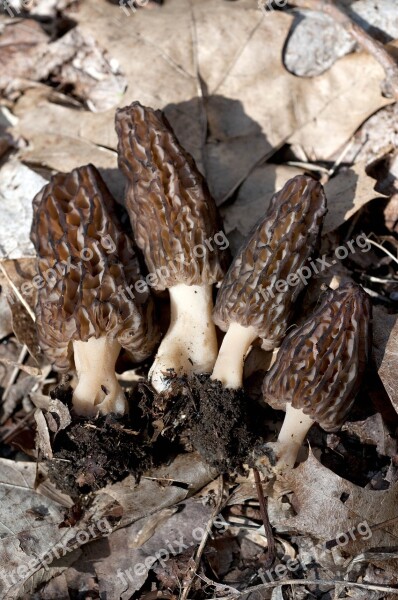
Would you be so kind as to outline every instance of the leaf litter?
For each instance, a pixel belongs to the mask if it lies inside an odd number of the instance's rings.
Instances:
[[[135,10],[104,0],[60,1],[36,0],[24,12],[0,13],[1,100],[0,131],[0,247],[2,263],[0,306],[3,403],[0,436],[3,451],[0,465],[2,598],[69,598],[84,593],[94,598],[167,597],[240,597],[260,592],[262,598],[340,597],[382,599],[397,595],[397,397],[395,336],[398,293],[396,223],[397,112],[392,100],[381,95],[384,70],[331,21],[318,13],[275,10],[264,13],[251,0],[171,0],[149,3]],[[311,172],[325,184],[329,207],[322,248],[327,256],[361,233],[374,242],[367,253],[356,252],[314,279],[308,291],[305,310],[317,301],[322,281],[353,279],[361,283],[374,299],[374,359],[357,402],[358,408],[340,433],[327,435],[315,426],[309,437],[311,448],[290,476],[264,486],[277,546],[277,559],[271,570],[262,568],[269,541],[265,535],[251,469],[212,461],[201,445],[202,437],[181,426],[179,407],[161,406],[151,394],[141,390],[141,406],[147,437],[139,449],[159,447],[159,465],[142,456],[138,471],[116,462],[114,479],[97,477],[106,462],[106,451],[101,462],[80,433],[74,433],[66,403],[70,381],[61,379],[37,352],[26,306],[21,305],[21,286],[34,275],[34,252],[29,240],[32,198],[54,171],[66,171],[89,161],[97,165],[118,201],[123,203],[123,182],[117,170],[116,140],[113,123],[115,108],[136,100],[165,111],[183,146],[195,157],[221,210],[233,253],[267,207],[273,193],[296,173]],[[396,3],[361,0],[349,4],[366,29],[394,49]],[[274,440],[282,415],[261,404],[259,385],[271,358],[258,353],[248,383],[252,414],[257,418],[263,441]],[[81,443],[81,469],[67,494],[64,477],[71,457],[61,457],[66,435],[72,434]],[[55,401],[51,393],[56,384],[64,390]],[[101,423],[100,436],[106,446],[108,439]],[[303,56],[303,38],[312,40]],[[122,371],[133,368],[124,357]],[[17,294],[10,311],[10,291]],[[30,308],[35,298],[22,296]],[[120,458],[129,454],[122,442]],[[136,439],[134,427],[125,440]],[[146,378],[145,364],[137,376]],[[34,569],[19,569],[30,561]],[[344,46],[330,41],[344,38]],[[162,457],[164,439],[169,441]]]

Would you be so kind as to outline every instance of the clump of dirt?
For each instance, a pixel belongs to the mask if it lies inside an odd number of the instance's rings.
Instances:
[[[54,457],[49,463],[49,477],[59,487],[74,497],[97,490],[108,484],[118,481],[131,474],[138,480],[142,473],[151,467],[153,463],[152,449],[149,438],[144,434],[134,430],[128,417],[121,417],[112,414],[94,419],[75,419],[71,425],[57,434],[53,444],[53,453]]]
[[[170,393],[170,402],[164,413],[165,435],[171,436],[175,435],[186,436],[192,445],[201,455],[204,460],[221,472],[236,472],[242,470],[242,464],[247,462],[256,441],[260,436],[257,425],[260,421],[259,414],[262,409],[240,389],[236,390],[225,389],[220,382],[211,380],[208,375],[201,375],[188,379],[176,381],[173,387],[178,390],[178,395]]]
[[[71,411],[72,423],[52,436],[53,459],[48,461],[49,477],[58,487],[75,498],[97,490],[107,485],[120,481],[130,474],[138,480],[145,471],[168,460],[180,449],[175,443],[164,437],[157,439],[156,424],[144,401],[140,407],[140,400],[148,396],[147,385],[142,387],[142,391],[127,392],[126,396],[129,402],[129,415],[121,416],[111,414],[90,419],[75,415],[72,408],[72,398],[73,392],[68,379],[51,391],[51,396],[63,402]]]
[[[145,383],[138,386],[130,400],[130,415],[121,417],[112,415],[89,419],[78,417],[72,414],[72,424],[55,434],[52,444],[54,458],[48,462],[50,479],[60,488],[76,498],[121,480],[131,473],[138,481],[143,473],[152,467],[164,463],[182,449],[189,451],[193,448],[201,454],[202,458],[220,472],[239,472],[248,460],[260,434],[256,426],[263,420],[258,416],[262,409],[241,390],[226,390],[219,381],[211,381],[207,374],[188,379],[175,379],[168,394],[157,394],[149,384]],[[53,391],[52,395],[70,407],[72,391],[66,383]]]

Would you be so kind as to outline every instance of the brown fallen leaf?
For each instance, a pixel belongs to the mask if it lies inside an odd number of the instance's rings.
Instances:
[[[255,168],[238,190],[235,201],[230,205],[221,208],[221,213],[224,219],[225,230],[230,239],[232,251],[235,252],[256,222],[263,216],[267,209],[272,195],[285,184],[288,179],[303,172],[303,169],[287,165],[279,165],[265,164]],[[348,169],[342,169],[326,183],[325,188],[328,204],[328,209],[323,228],[323,233],[330,233],[340,226],[368,202],[376,198],[384,198],[374,190],[376,181],[365,173],[365,164],[359,163]]]
[[[49,564],[55,569],[63,563],[64,557],[70,557],[72,561],[78,560],[81,545],[100,537],[106,537],[114,527],[120,527],[137,521],[184,500],[195,493],[213,478],[213,473],[196,454],[178,456],[172,464],[148,473],[153,479],[145,479],[138,486],[130,476],[122,482],[105,488],[95,495],[94,502],[75,526],[67,528],[58,528],[64,520],[65,503],[63,494],[57,494],[52,484],[40,485],[41,495],[35,489],[37,470],[36,463],[23,463],[0,458],[0,522],[8,525],[1,525],[0,554],[0,594],[10,600],[19,597],[20,591],[39,582],[41,577],[45,577]],[[160,486],[156,479],[170,477],[175,483],[166,487]],[[37,511],[41,518],[37,519]]]
[[[53,79],[63,86],[72,85],[75,94],[94,112],[104,111],[116,105],[126,86],[126,81],[120,72],[117,61],[108,59],[106,51],[102,50],[91,36],[83,34],[78,27],[74,28],[59,39],[52,42],[37,22],[32,20],[20,20],[7,24],[1,37],[0,60],[5,66],[0,77],[0,89],[6,97],[15,96],[16,92],[21,92],[32,87],[33,83]]]
[[[288,514],[279,501],[270,501],[270,516],[272,524],[279,530],[289,531],[312,536],[322,543],[335,539],[351,531],[344,546],[344,551],[352,555],[373,547],[382,546],[386,548],[396,546],[398,542],[398,513],[397,509],[398,491],[398,483],[385,491],[373,491],[362,488],[340,477],[319,463],[310,450],[308,459],[278,482],[278,496],[285,491],[291,493],[290,502],[294,510],[294,514]],[[354,529],[360,524],[364,522],[362,534]],[[379,524],[390,519],[394,521],[389,524],[375,528]]]
[[[126,600],[142,587],[151,568],[161,567],[167,569],[169,561],[173,561],[182,553],[193,554],[200,541],[200,537],[205,528],[212,510],[211,506],[207,506],[193,497],[176,506],[168,517],[157,522],[158,514],[151,515],[141,519],[130,525],[116,531],[109,537],[83,548],[83,554],[79,564],[79,572],[71,574],[69,583],[73,582],[73,587],[78,587],[88,574],[94,575],[98,581],[100,594],[114,600],[119,599]],[[152,531],[152,535],[147,539],[143,538],[139,547],[135,546],[142,530]],[[168,515],[166,511],[161,511],[161,515]]]
[[[363,421],[348,421],[343,425],[342,430],[357,436],[363,444],[368,444],[375,445],[377,451],[380,455],[392,457],[397,456],[397,441],[392,437],[383,421],[380,413],[377,413]]]
[[[398,387],[396,379],[396,374],[398,367],[398,326],[397,315],[388,313],[384,308],[377,306],[373,308],[373,353],[380,378],[389,397],[396,411],[398,412]]]
[[[22,346],[26,346],[30,354],[38,367],[41,363],[43,358],[43,354],[38,341],[35,321],[34,321],[24,305],[18,300],[11,291],[9,298],[9,303],[12,314],[12,325],[14,333],[18,341]],[[28,367],[28,372],[33,375],[40,375],[40,369],[32,369],[32,367]]]
[[[117,505],[121,508],[122,519],[118,526],[123,526],[131,523],[142,517],[147,516],[161,509],[175,505],[211,481],[216,477],[217,472],[206,464],[197,454],[179,454],[170,466],[165,465],[148,474],[151,478],[142,478],[138,488],[132,475],[120,482],[110,485],[96,492],[92,508],[95,513],[106,514],[108,507]],[[165,479],[169,485],[162,485]]]
[[[396,192],[391,198],[386,207],[384,211],[385,220],[386,226],[390,231],[397,232],[398,228],[398,195]]]
[[[225,231],[231,241],[232,249],[233,254],[237,250],[256,222],[263,217],[268,208],[271,199],[273,195],[277,190],[281,189],[288,179],[304,172],[300,169],[284,165],[265,164],[257,167],[253,170],[239,189],[233,204],[229,206],[221,207]]]
[[[325,186],[325,190],[328,201],[328,212],[325,219],[323,230],[324,233],[328,233],[336,229],[347,220],[368,202],[376,198],[383,198],[384,196],[374,190],[376,183],[374,179],[367,175],[365,169],[366,165],[362,163],[358,163],[348,168],[344,168],[339,171],[336,176],[331,178]]]
[[[119,105],[125,105],[138,98],[143,104],[164,108],[182,143],[194,156],[209,182],[211,190],[219,204],[230,196],[259,162],[267,158],[286,141],[296,141],[318,157],[329,157],[340,148],[370,114],[390,102],[381,96],[379,86],[384,77],[383,70],[369,55],[357,53],[343,58],[324,74],[314,79],[297,78],[283,67],[282,50],[293,19],[287,13],[275,11],[265,16],[250,2],[231,3],[214,0],[170,0],[161,9],[161,18],[157,18],[158,11],[139,11],[129,18],[116,6],[102,0],[86,0],[75,15],[83,36],[90,36],[105,45],[110,55],[117,60],[129,86]],[[114,150],[116,146],[112,110],[95,115],[51,103],[44,95],[38,100],[35,94],[25,94],[13,108],[20,119],[15,132],[29,141],[30,147],[20,152],[24,160],[59,170],[71,169],[81,163],[83,154],[91,158],[93,149],[97,147],[95,161],[98,167],[110,168],[107,153],[103,151],[102,160],[97,148]]]
[[[37,430],[36,435],[36,443],[38,448],[46,459],[53,459],[53,454],[52,450],[50,437],[47,423],[43,413],[41,409],[36,409],[34,415]]]

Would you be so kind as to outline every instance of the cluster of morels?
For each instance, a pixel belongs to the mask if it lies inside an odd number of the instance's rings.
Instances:
[[[252,344],[259,338],[265,351],[280,347],[276,360],[264,379],[263,390],[265,400],[275,408],[286,408],[286,417],[276,445],[276,470],[292,467],[309,427],[316,421],[328,432],[340,427],[351,408],[368,358],[371,305],[361,287],[351,283],[326,293],[318,309],[303,324],[286,335],[297,299],[305,286],[298,278],[294,285],[280,286],[268,301],[259,293],[262,288],[272,289],[279,280],[289,281],[317,251],[327,201],[321,184],[305,174],[292,179],[274,196],[264,218],[256,225],[228,268],[228,251],[203,244],[222,229],[215,204],[191,156],[180,145],[163,114],[135,103],[116,112],[119,167],[128,180],[125,201],[136,244],[143,254],[149,274],[156,273],[153,286],[156,291],[168,290],[170,298],[170,325],[157,350],[148,378],[158,394],[168,389],[172,377],[206,373],[230,390],[242,388],[244,361]],[[145,284],[134,298],[119,292],[141,279],[139,262],[131,240],[123,231],[116,215],[116,203],[95,167],[87,165],[66,174],[56,174],[34,200],[32,239],[37,251],[39,274],[69,258],[74,268],[56,280],[48,279],[39,291],[36,308],[38,337],[44,351],[57,370],[76,369],[78,380],[72,399],[76,414],[89,417],[127,411],[127,401],[115,375],[115,363],[123,347],[137,363],[151,356],[159,341],[152,295]],[[111,236],[116,251],[108,255],[99,242],[105,236]],[[226,333],[219,350],[216,326]],[[202,256],[193,255],[192,248],[201,243],[204,249]],[[213,285],[220,284],[213,311]],[[90,260],[81,260],[83,249],[90,249]],[[167,268],[178,256],[179,270]]]

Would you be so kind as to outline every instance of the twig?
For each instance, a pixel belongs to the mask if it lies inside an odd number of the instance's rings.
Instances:
[[[24,345],[17,360],[18,365],[14,367],[9,380],[5,389],[2,396],[3,403],[7,398],[10,392],[11,388],[16,380],[20,371],[20,366],[25,360],[28,353],[27,345]]]
[[[36,321],[36,318],[34,312],[20,292],[10,277],[6,270],[1,261],[0,262],[0,269],[11,287],[15,294],[19,300],[23,305],[34,322]]]
[[[24,365],[22,361],[20,362],[16,362],[12,360],[8,359],[4,357],[0,357],[0,363],[10,366],[14,366],[17,371],[21,370],[33,377],[41,377],[42,372],[39,368],[28,366],[30,365]],[[19,356],[25,359],[28,350],[25,344]]]
[[[320,165],[305,162],[301,161],[287,161],[286,165],[304,169],[308,171],[316,172],[321,174],[328,175],[330,171],[326,168]]]
[[[289,4],[300,8],[304,8],[325,13],[335,20],[339,24],[356,40],[361,47],[374,57],[377,62],[381,65],[385,72],[389,95],[398,100],[398,66],[393,57],[389,54],[384,45],[372,37],[360,26],[356,23],[337,5],[331,0],[289,0]]]
[[[258,585],[247,589],[240,593],[239,597],[247,596],[248,597],[253,593],[259,592],[279,586],[292,585],[301,585],[332,586],[353,587],[357,587],[362,589],[386,592],[398,595],[398,588],[383,586],[375,584],[364,584],[341,580],[297,580],[293,579],[291,580],[278,580]],[[236,596],[232,596],[229,598],[236,598]],[[228,597],[223,600],[229,600]]]
[[[366,236],[366,241],[383,251],[386,254],[394,261],[398,264],[398,259],[388,250],[383,246],[372,240],[367,237]]]
[[[259,501],[260,508],[260,512],[263,522],[268,545],[267,558],[265,563],[264,568],[270,568],[274,562],[276,554],[275,541],[271,525],[269,520],[268,513],[268,499],[265,498],[263,490],[259,473],[257,469],[253,467],[253,472],[255,481],[256,489]]]
[[[394,524],[398,521],[398,517],[394,517],[385,521],[377,523],[369,527],[372,533],[378,530],[383,529],[388,526]],[[339,545],[338,537],[325,542],[324,546],[329,550]],[[342,535],[348,535],[349,537],[352,532],[352,535],[359,533],[357,526],[351,530],[346,532]]]
[[[7,443],[12,440],[15,436],[26,424],[30,424],[34,422],[34,413],[35,409],[33,409],[19,421],[10,429],[6,435],[0,437],[0,443]]]
[[[195,567],[191,569],[191,572],[178,600],[187,600],[191,588],[197,574],[197,571],[199,567],[201,558],[213,525],[214,520],[217,516],[221,508],[223,497],[223,491],[224,487],[222,474],[220,476],[218,482],[219,482],[218,497],[216,505],[206,527],[203,537],[197,550],[194,562],[195,563]]]
[[[343,161],[345,157],[354,144],[354,136],[351,137],[351,138],[342,150],[340,154],[339,154],[332,167],[329,169],[328,174],[328,179],[324,182],[326,183],[334,174]]]

